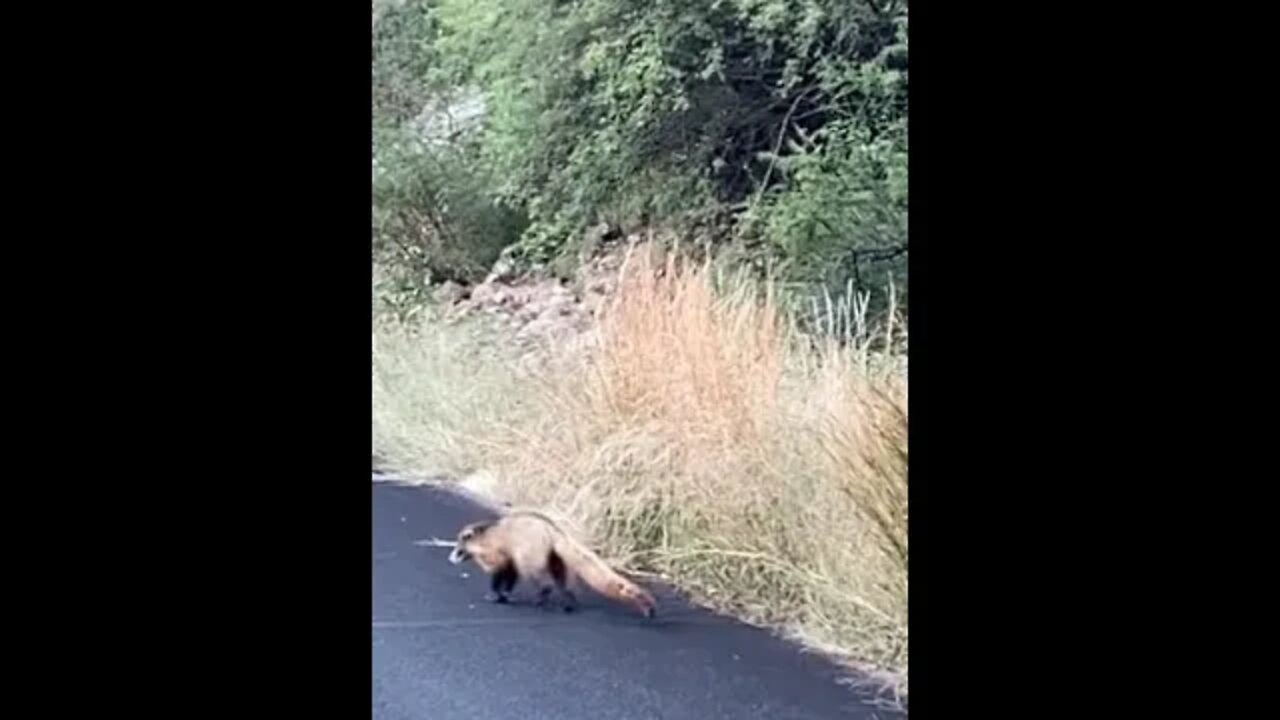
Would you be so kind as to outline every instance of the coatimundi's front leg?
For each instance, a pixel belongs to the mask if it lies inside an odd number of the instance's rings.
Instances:
[[[513,564],[509,563],[493,573],[491,577],[491,592],[486,595],[486,600],[500,604],[508,602],[508,595],[513,589],[519,580],[519,576]]]

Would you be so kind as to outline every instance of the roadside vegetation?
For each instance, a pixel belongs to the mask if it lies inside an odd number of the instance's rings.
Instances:
[[[874,674],[901,698],[907,693],[907,16],[905,3],[856,0],[725,0],[689,3],[613,0],[390,0],[373,4],[373,439],[375,456],[402,472],[442,473],[502,501],[546,507],[626,569],[658,574],[712,607],[782,631]]]

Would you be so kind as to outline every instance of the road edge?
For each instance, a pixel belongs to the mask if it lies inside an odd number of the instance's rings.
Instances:
[[[781,628],[756,623],[724,612],[696,601],[684,592],[668,578],[652,573],[635,573],[652,583],[660,585],[664,595],[674,596],[694,609],[765,632],[794,648],[797,652],[817,657],[830,664],[838,678],[834,680],[864,701],[874,705],[879,709],[908,717],[908,697],[898,697],[892,679],[873,669],[853,666],[838,654],[806,643]],[[427,487],[451,494],[474,504],[481,510],[501,515],[512,505],[469,485],[464,482],[443,474],[420,474],[373,470],[371,484],[384,484],[407,488]]]

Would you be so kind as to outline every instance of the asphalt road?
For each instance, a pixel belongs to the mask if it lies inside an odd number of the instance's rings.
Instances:
[[[373,483],[373,554],[372,707],[374,720],[493,720],[728,719],[900,718],[859,698],[851,689],[835,682],[841,676],[833,666],[757,629],[692,608],[667,590],[650,586],[659,602],[657,619],[649,621],[584,590],[579,593],[580,609],[572,614],[533,607],[531,591],[521,584],[508,605],[488,604],[482,598],[488,584],[473,564],[455,567],[446,562],[447,549],[414,545],[415,540],[452,537],[462,524],[490,515],[462,498],[437,489]]]

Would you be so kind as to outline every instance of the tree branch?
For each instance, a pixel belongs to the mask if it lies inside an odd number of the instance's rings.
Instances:
[[[788,127],[792,115],[802,100],[818,86],[812,85],[799,93],[782,119],[780,128],[770,159],[770,163],[762,180],[757,190],[756,203],[760,200],[770,178]]]

